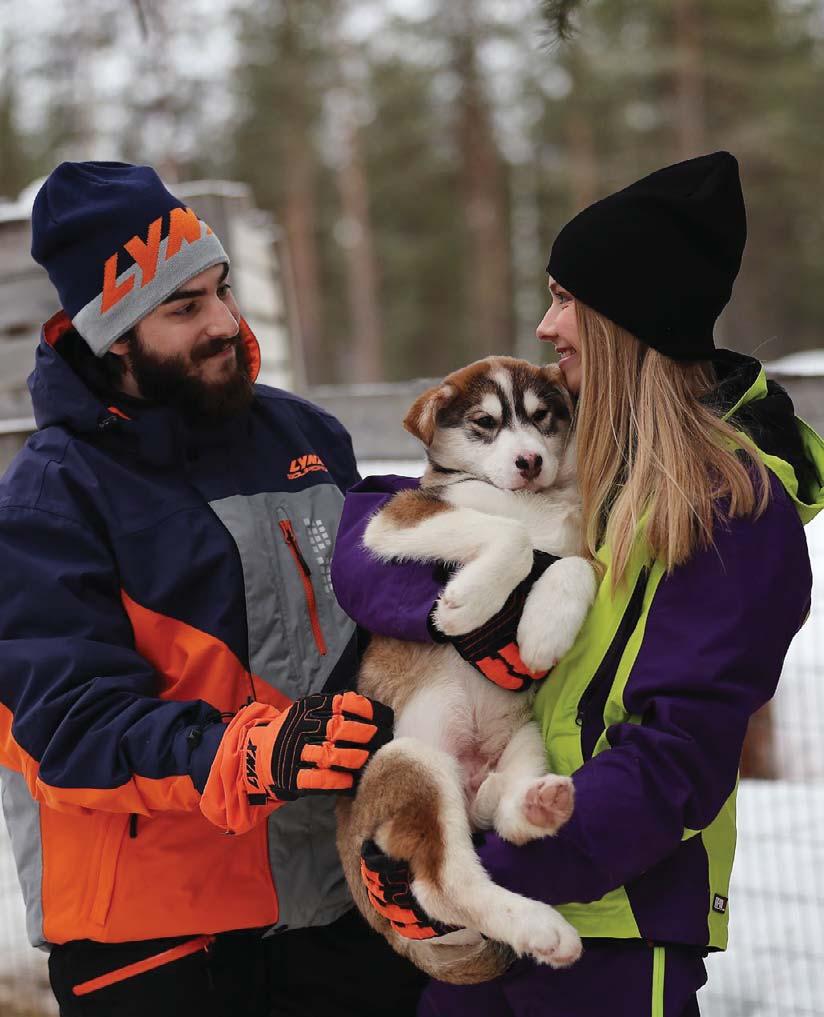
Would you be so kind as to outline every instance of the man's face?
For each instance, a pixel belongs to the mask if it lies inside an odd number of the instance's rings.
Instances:
[[[188,281],[157,308],[138,323],[133,340],[114,344],[112,351],[126,357],[125,391],[158,403],[176,406],[190,417],[220,419],[231,415],[248,405],[253,395],[247,358],[239,332],[240,313],[226,278],[227,266],[221,264],[208,269]]]

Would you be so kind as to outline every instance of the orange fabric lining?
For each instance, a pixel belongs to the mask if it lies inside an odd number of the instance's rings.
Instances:
[[[522,659],[518,648],[515,643],[510,643],[499,650],[500,655],[512,668],[517,674],[537,680],[544,677],[548,671],[532,672],[526,665]]]
[[[202,936],[179,945],[156,955],[123,967],[106,974],[79,984],[73,987],[72,991],[75,996],[82,996],[144,973],[208,948],[215,940],[215,936]]]
[[[261,366],[261,357],[259,344],[254,334],[245,319],[242,316],[239,323],[239,332],[244,342],[244,346],[248,359],[251,382],[256,380],[259,374]]]
[[[54,347],[63,334],[72,327],[72,323],[65,311],[61,309],[52,316],[43,326],[43,338],[47,345]]]

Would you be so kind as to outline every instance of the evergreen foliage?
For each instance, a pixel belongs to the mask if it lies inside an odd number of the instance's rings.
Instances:
[[[824,313],[824,208],[819,198],[824,152],[821,105],[824,65],[819,2],[804,0],[422,0],[418,5],[384,0],[199,0],[183,9],[169,0],[87,0],[81,13],[55,3],[50,20],[15,29],[15,50],[0,42],[0,193],[10,197],[61,158],[124,158],[155,163],[171,180],[213,173],[248,181],[260,206],[274,213],[287,240],[311,382],[436,375],[492,350],[541,356],[531,336],[546,304],[544,266],[553,235],[579,207],[663,164],[723,147],[740,157],[751,233],[736,296],[721,322],[719,341],[769,360],[791,350],[821,346],[820,322]],[[11,4],[0,4],[0,33],[11,24]],[[359,342],[364,321],[372,325],[372,346]],[[231,65],[214,58],[234,46]]]

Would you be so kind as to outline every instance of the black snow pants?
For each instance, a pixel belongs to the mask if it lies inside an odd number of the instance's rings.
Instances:
[[[117,944],[77,941],[54,947],[49,958],[50,981],[63,1017],[332,1017],[413,1017],[425,977],[399,956],[353,910],[327,927],[284,932],[263,940],[261,929],[221,933],[214,937],[183,937]]]

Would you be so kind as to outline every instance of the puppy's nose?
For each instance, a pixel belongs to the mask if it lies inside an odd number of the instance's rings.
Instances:
[[[515,463],[516,467],[524,479],[530,480],[536,478],[541,471],[543,460],[541,455],[537,453],[521,453],[516,458]]]

